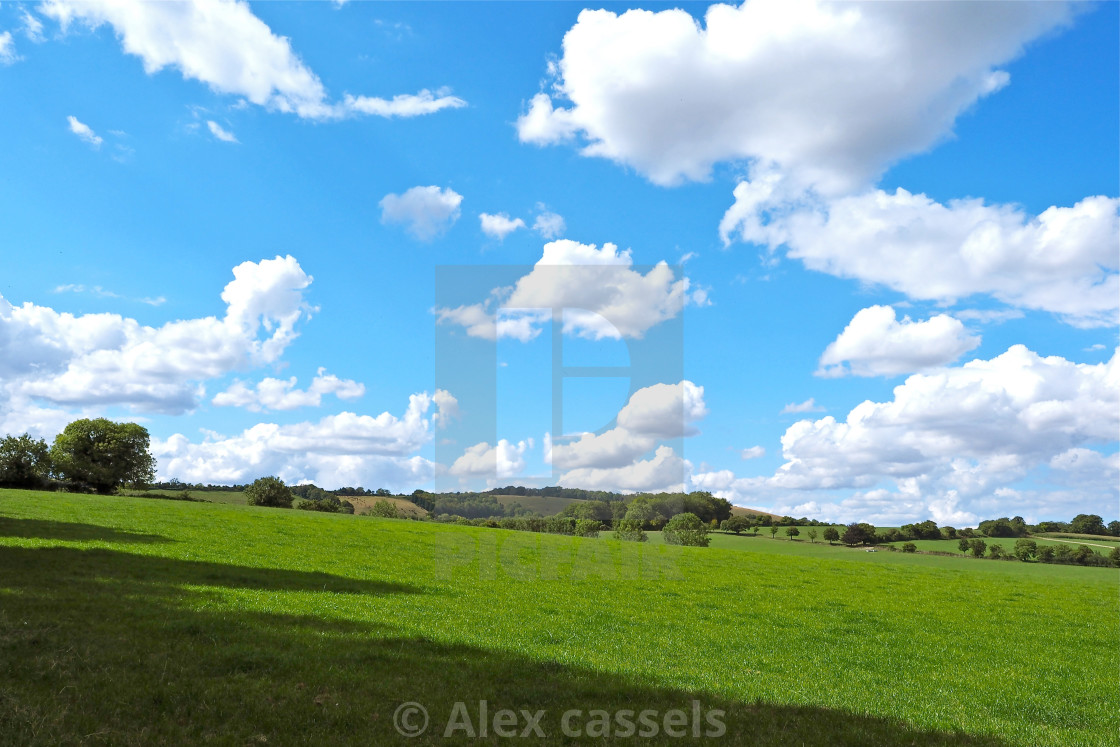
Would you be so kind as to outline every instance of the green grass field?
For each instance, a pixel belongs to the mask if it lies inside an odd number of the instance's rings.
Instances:
[[[707,549],[598,540],[209,503],[0,491],[0,742],[7,744],[405,744],[393,727],[393,713],[404,700],[426,705],[433,726],[411,745],[469,742],[440,737],[455,702],[546,712],[540,724],[552,742],[561,741],[560,714],[570,709],[688,710],[692,707],[725,710],[726,744],[963,745],[1114,745],[1120,723],[1116,673],[1120,665],[1120,573],[1112,570],[854,551],[817,544],[719,535]]]

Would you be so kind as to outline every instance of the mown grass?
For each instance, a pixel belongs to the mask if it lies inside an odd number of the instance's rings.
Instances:
[[[867,554],[805,543],[727,536],[740,547],[683,548],[228,505],[0,490],[0,742],[15,744],[109,743],[116,744],[386,744],[403,742],[391,725],[393,712],[403,700],[427,705],[434,726],[413,744],[455,743],[438,737],[455,702],[487,700],[491,708],[546,709],[545,731],[556,738],[560,713],[568,709],[687,709],[693,699],[726,712],[728,744],[1091,745],[1115,744],[1120,706],[1114,678],[1120,663],[1120,574],[1108,570],[1005,563],[885,553]]]

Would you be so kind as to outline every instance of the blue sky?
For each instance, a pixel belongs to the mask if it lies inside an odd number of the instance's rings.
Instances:
[[[514,483],[628,490],[708,489],[742,504],[798,515],[889,523],[930,517],[961,526],[995,514],[1064,519],[1078,512],[1117,514],[1120,366],[1117,362],[1120,81],[1117,4],[902,3],[841,6],[752,0],[742,6],[546,3],[113,3],[59,1],[0,5],[0,226],[0,431],[52,438],[69,420],[86,415],[138,420],[150,428],[162,478],[241,483],[266,474],[328,486],[467,489]],[[628,367],[628,376],[570,378],[563,386],[563,425],[554,422],[552,313],[538,308],[567,307],[563,365]]]

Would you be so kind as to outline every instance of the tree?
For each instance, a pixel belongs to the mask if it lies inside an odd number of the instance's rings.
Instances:
[[[1037,559],[1041,562],[1046,562],[1048,563],[1053,561],[1055,556],[1055,548],[1051,545],[1042,545],[1037,548]]]
[[[1071,533],[1102,535],[1107,535],[1108,531],[1104,525],[1102,517],[1095,515],[1078,514],[1071,522],[1070,529]]]
[[[641,521],[633,519],[620,519],[614,534],[615,539],[626,541],[646,542],[648,538],[643,530]]]
[[[776,535],[778,531],[778,527],[776,526],[770,526],[770,531],[772,538],[776,538]]]
[[[1021,538],[1016,541],[1014,548],[1014,553],[1017,558],[1022,561],[1027,561],[1034,557],[1037,551],[1037,543],[1033,540],[1025,538]]]
[[[273,476],[258,478],[249,486],[244,491],[249,505],[290,508],[292,504],[293,496],[291,491],[282,480]]]
[[[852,523],[846,527],[845,531],[841,538],[842,542],[847,545],[852,546],[859,544],[872,544],[875,540],[875,530],[874,526],[864,523]]]
[[[831,544],[840,539],[839,531],[834,527],[831,526],[824,529],[823,538]]]
[[[983,539],[975,538],[970,541],[970,549],[973,556],[978,558],[983,557],[986,547],[986,543]]]
[[[959,550],[963,553],[967,553],[970,549],[970,541],[966,538],[962,537],[958,542],[958,546]]]
[[[1120,520],[1114,520],[1109,523],[1107,528],[1109,533],[1113,536],[1120,536]]]
[[[902,545],[902,551],[905,553],[914,553],[917,551],[917,547],[915,543],[911,542],[907,542]]]
[[[815,541],[818,536],[818,532],[816,528],[811,528],[807,530],[807,534],[811,542],[815,544]]]
[[[706,547],[709,543],[708,531],[702,520],[694,514],[688,513],[674,515],[665,526],[663,533],[663,537],[666,543],[671,544]]]
[[[102,418],[93,420],[83,419],[72,422],[55,439],[49,455],[53,469],[68,481],[92,488],[99,493],[107,494],[123,485],[142,486],[154,480],[155,461],[149,452],[149,434],[146,428],[135,423],[118,423]]]
[[[1120,547],[1114,547],[1108,556],[1113,565],[1120,567]]]
[[[49,448],[44,440],[34,440],[26,433],[19,437],[8,436],[0,441],[0,486],[20,488],[36,488],[45,486],[49,478],[51,466]]]
[[[737,535],[743,531],[749,529],[751,525],[751,520],[744,516],[733,516],[721,522],[720,529],[726,532],[729,531]]]
[[[795,526],[789,526],[785,532],[792,542],[794,537],[798,536],[800,533],[799,529]]]
[[[1002,545],[994,543],[988,547],[989,557],[993,559],[1000,559],[1006,556],[1005,555]]]

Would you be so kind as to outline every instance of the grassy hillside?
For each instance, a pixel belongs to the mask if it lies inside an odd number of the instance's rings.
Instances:
[[[524,508],[544,516],[551,516],[560,513],[573,503],[581,503],[585,501],[578,499],[549,496],[494,495],[495,499],[502,505],[507,507],[514,503],[518,503]]]
[[[433,727],[410,744],[461,743],[439,737],[456,701],[545,712],[541,728],[560,738],[560,714],[569,709],[653,709],[721,709],[730,744],[1097,745],[1113,743],[1120,723],[1115,674],[1120,664],[1120,574],[1113,570],[977,561],[886,553],[871,554],[766,538],[724,537],[738,545],[703,549],[639,544],[218,504],[0,491],[0,743],[21,743],[403,744],[391,722],[403,700],[427,706]]]
[[[407,499],[391,497],[363,496],[339,496],[340,499],[346,500],[353,504],[356,514],[361,514],[368,510],[379,500],[386,500],[395,505],[401,518],[418,518],[427,516],[428,512]]]

